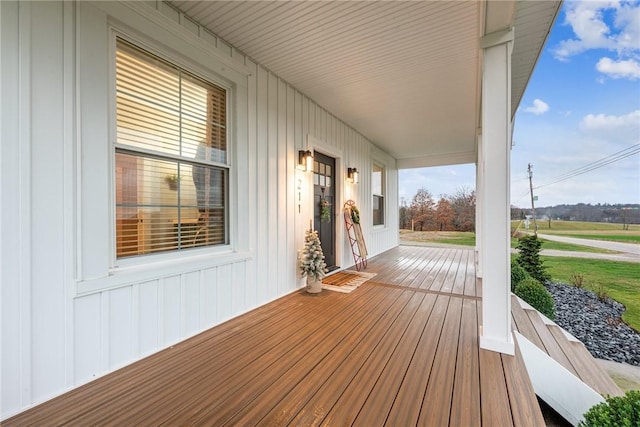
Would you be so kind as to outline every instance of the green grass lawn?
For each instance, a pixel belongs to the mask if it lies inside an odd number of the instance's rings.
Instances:
[[[475,232],[464,232],[448,231],[444,232],[426,231],[422,232],[418,231],[414,232],[407,230],[400,230],[400,237],[405,240],[424,242],[429,242],[443,244],[461,245],[475,247]]]
[[[640,225],[634,224],[628,226],[629,230],[623,230],[622,224],[570,221],[552,221],[550,229],[548,221],[538,221],[538,232],[542,234],[550,234],[589,239],[593,239],[631,243],[640,243]],[[523,230],[524,226],[520,221],[512,221],[511,224],[512,231],[519,227],[519,230]]]
[[[640,244],[640,234],[619,235],[601,234],[562,234],[563,236],[579,238],[610,241],[628,243],[633,243]]]
[[[415,241],[468,246],[474,247],[476,242],[475,237],[475,233],[471,232],[412,232],[402,229],[400,235],[403,239]],[[547,249],[567,251],[601,253],[616,253],[603,249],[595,248],[579,245],[548,241],[543,239],[543,249]],[[511,247],[514,248],[517,246],[517,238],[511,237]]]
[[[563,251],[585,252],[596,253],[617,253],[617,252],[604,249],[566,243],[560,242],[551,241],[543,239],[539,239],[543,241],[542,249],[556,250]]]
[[[602,285],[610,297],[626,306],[626,310],[623,316],[623,320],[636,330],[640,332],[640,264],[636,263],[599,260],[582,259],[563,257],[543,257],[544,264],[555,281],[569,284],[572,273],[578,273],[583,275],[588,289],[595,290],[597,286]]]

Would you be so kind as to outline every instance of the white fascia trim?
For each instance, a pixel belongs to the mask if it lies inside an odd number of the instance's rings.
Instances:
[[[440,166],[444,166],[462,164],[475,164],[477,160],[477,154],[474,150],[470,152],[435,155],[410,158],[398,159],[396,163],[398,169],[407,169]]]
[[[515,33],[513,28],[509,28],[491,33],[484,36],[480,39],[480,48],[485,49],[495,46],[507,43],[513,41],[515,37]]]

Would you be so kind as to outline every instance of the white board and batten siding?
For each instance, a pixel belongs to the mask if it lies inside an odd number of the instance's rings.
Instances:
[[[375,147],[371,142],[275,75],[164,3],[0,2],[2,148],[0,152],[1,320],[1,420],[14,414],[299,288],[303,284],[297,274],[296,258],[312,213],[311,174],[296,169],[298,150],[312,148],[337,157],[338,206],[351,197],[360,207],[370,256],[397,245],[397,173],[395,160]],[[115,30],[230,89],[230,247],[148,257],[136,262],[119,265],[114,252],[112,192],[113,66],[111,59]],[[373,161],[386,167],[385,226],[371,226],[371,175]],[[343,268],[354,264],[339,211],[335,219],[339,235],[338,261]],[[346,167],[357,167],[361,177],[359,185],[346,182]],[[298,191],[302,194],[299,213]]]

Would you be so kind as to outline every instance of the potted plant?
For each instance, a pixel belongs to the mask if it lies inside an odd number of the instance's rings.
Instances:
[[[179,178],[178,175],[174,174],[170,174],[165,176],[165,181],[168,185],[170,190],[174,190],[173,191],[177,190],[177,183]]]
[[[300,252],[298,266],[303,277],[307,276],[307,292],[312,293],[319,293],[322,289],[322,280],[325,276],[326,272],[326,267],[325,258],[321,247],[321,243],[318,236],[317,231],[310,229],[305,232],[305,242],[304,247]]]

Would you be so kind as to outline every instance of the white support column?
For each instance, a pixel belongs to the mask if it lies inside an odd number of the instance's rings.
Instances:
[[[482,86],[482,143],[479,152],[480,181],[482,198],[480,215],[482,263],[481,268],[483,277],[482,296],[482,327],[480,339],[481,348],[514,355],[514,343],[511,329],[510,296],[510,161],[511,135],[511,58],[513,30],[488,34],[480,41],[484,52]]]
[[[475,229],[476,235],[475,256],[476,278],[482,278],[483,276],[482,272],[484,251],[484,236],[482,228],[483,221],[482,216],[483,211],[482,210],[484,198],[484,190],[482,152],[483,148],[482,141],[482,136],[478,134],[477,139],[476,179],[476,225]]]

